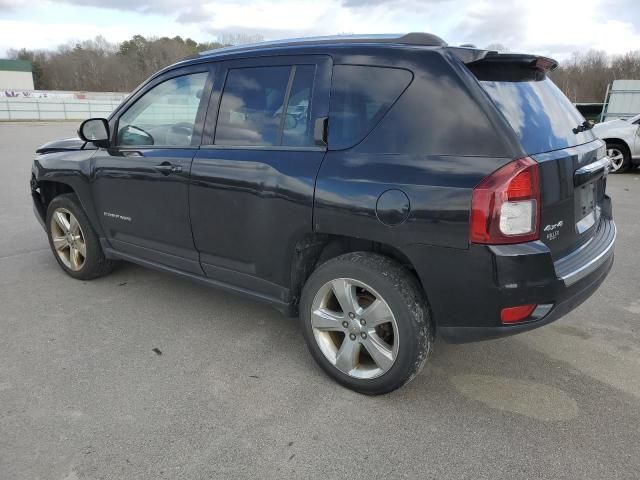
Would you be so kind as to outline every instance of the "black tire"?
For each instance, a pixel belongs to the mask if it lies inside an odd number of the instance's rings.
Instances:
[[[49,242],[54,257],[63,270],[70,276],[76,279],[83,280],[89,280],[104,276],[111,272],[114,266],[114,262],[106,258],[100,244],[98,237],[80,203],[74,194],[65,194],[54,198],[48,206],[46,220],[46,229]],[[54,245],[52,234],[52,225],[54,212],[60,208],[64,209],[73,214],[81,229],[84,239],[84,243],[86,247],[86,256],[81,268],[77,270],[73,270],[66,265],[60,257]]]
[[[616,170],[611,170],[611,174],[612,173],[616,174],[621,173],[628,171],[631,165],[631,157],[630,152],[628,148],[625,144],[613,142],[607,142],[607,150],[608,154],[611,150],[616,150],[622,153],[623,159],[622,165]]]
[[[416,376],[422,369],[432,349],[433,341],[433,330],[425,296],[418,282],[407,270],[391,259],[382,255],[365,252],[356,252],[343,255],[328,261],[317,268],[306,282],[302,292],[300,304],[300,318],[305,341],[314,359],[329,376],[347,388],[368,395],[375,395],[388,393],[404,385]],[[311,321],[313,300],[321,289],[333,279],[352,279],[367,284],[380,294],[388,305],[396,321],[399,337],[398,348],[394,363],[385,373],[374,378],[365,379],[357,378],[343,372],[333,365],[321,350],[314,335]]]

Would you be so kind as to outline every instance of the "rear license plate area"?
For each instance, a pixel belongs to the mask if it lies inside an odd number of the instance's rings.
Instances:
[[[576,224],[576,229],[579,234],[584,233],[597,223],[600,217],[601,205],[603,198],[604,189],[600,184],[603,179],[599,179],[592,182],[584,184],[576,188],[574,193],[576,206],[575,217],[578,220]]]

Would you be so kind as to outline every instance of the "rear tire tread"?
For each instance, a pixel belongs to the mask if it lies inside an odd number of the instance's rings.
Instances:
[[[416,278],[406,269],[388,257],[370,252],[353,252],[331,259],[316,268],[303,289],[300,312],[305,339],[314,358],[326,373],[341,384],[357,392],[369,395],[376,395],[388,393],[406,384],[418,375],[424,366],[432,351],[434,336],[429,310],[423,290]],[[343,374],[330,364],[317,348],[306,314],[310,313],[311,303],[316,291],[316,284],[324,285],[326,278],[339,273],[329,273],[357,269],[365,278],[358,279],[368,283],[377,275],[384,283],[384,292],[379,292],[389,304],[394,294],[399,295],[401,301],[395,302],[396,306],[402,305],[407,309],[403,311],[393,310],[397,322],[408,320],[414,341],[401,340],[400,348],[413,350],[408,354],[411,361],[405,366],[394,364],[389,371],[380,377],[369,380],[356,379]],[[399,363],[400,353],[395,363]]]

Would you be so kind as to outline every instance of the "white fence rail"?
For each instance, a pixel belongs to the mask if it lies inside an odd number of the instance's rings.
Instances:
[[[0,121],[21,120],[82,120],[93,117],[107,117],[121,102],[115,99],[103,100],[89,100],[65,98],[48,98],[0,97]]]

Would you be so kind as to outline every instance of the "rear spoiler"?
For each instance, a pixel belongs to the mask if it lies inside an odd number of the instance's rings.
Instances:
[[[450,52],[469,67],[484,65],[507,65],[535,69],[545,73],[554,70],[559,66],[557,60],[542,56],[526,54],[504,53],[499,53],[496,51],[462,47],[447,47],[446,50]]]

